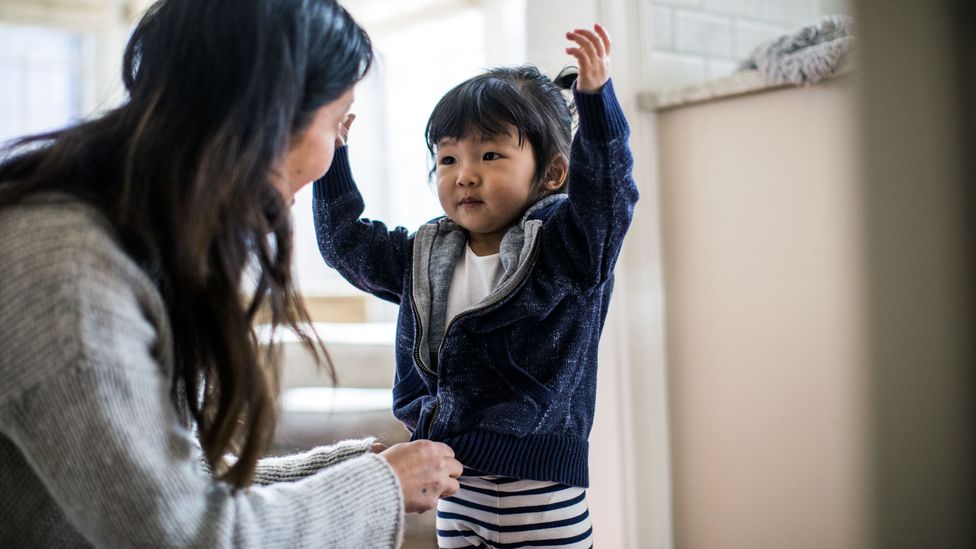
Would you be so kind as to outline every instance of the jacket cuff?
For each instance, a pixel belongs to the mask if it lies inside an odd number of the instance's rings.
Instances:
[[[579,130],[584,138],[598,140],[608,140],[629,134],[629,128],[625,117],[616,97],[611,78],[598,92],[586,93],[578,91],[574,83],[573,90],[574,98],[579,118]]]
[[[352,176],[348,155],[348,146],[343,146],[335,149],[333,160],[329,169],[323,177],[315,181],[313,185],[313,197],[316,201],[321,200],[330,200],[347,193],[357,190],[357,187]]]

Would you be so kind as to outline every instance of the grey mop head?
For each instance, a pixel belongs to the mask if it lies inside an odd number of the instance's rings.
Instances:
[[[740,69],[757,69],[769,84],[779,85],[783,84],[802,85],[814,84],[834,74],[841,66],[854,45],[853,29],[854,25],[852,17],[841,15],[832,15],[823,17],[795,32],[771,39],[757,46],[747,59],[740,65]]]

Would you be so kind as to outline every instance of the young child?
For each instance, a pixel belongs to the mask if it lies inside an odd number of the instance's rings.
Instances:
[[[394,387],[394,412],[416,438],[446,442],[467,468],[458,493],[439,502],[437,524],[440,547],[513,547],[531,543],[549,546],[591,547],[592,535],[586,502],[588,439],[594,412],[598,344],[611,294],[614,267],[638,197],[627,140],[630,131],[609,82],[610,39],[603,27],[566,33],[575,46],[565,49],[580,65],[573,95],[579,117],[578,133],[572,138],[572,115],[559,87],[532,67],[494,69],[458,85],[441,99],[428,121],[427,142],[433,158],[439,200],[446,215],[422,226],[413,234],[359,217],[365,206],[351,176],[345,148],[338,149],[330,171],[314,185],[314,209],[319,246],[325,261],[360,289],[400,305],[396,341],[397,370]],[[567,88],[573,77],[557,79]]]

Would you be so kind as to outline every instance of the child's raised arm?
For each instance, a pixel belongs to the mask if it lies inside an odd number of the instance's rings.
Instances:
[[[364,201],[355,184],[350,170],[346,145],[350,127],[356,115],[349,113],[340,124],[336,139],[336,150],[332,165],[324,177],[313,184],[313,212],[319,250],[325,262],[356,287],[383,299],[397,303],[400,301],[404,275],[409,263],[410,245],[407,229],[399,228],[390,231],[383,223],[360,218],[365,208]]]
[[[609,35],[601,25],[595,23],[593,30],[577,29],[566,33],[566,38],[576,44],[564,50],[579,63],[579,73],[575,84],[574,99],[579,117],[579,128],[573,139],[570,155],[566,207],[560,211],[568,222],[552,224],[558,244],[545,249],[543,253],[566,256],[558,259],[575,267],[573,278],[581,285],[589,287],[602,283],[611,276],[639,194],[632,176],[633,158],[628,143],[629,127],[614,92],[609,70],[611,45]]]
[[[594,30],[582,29],[576,29],[566,33],[566,38],[577,43],[579,47],[568,47],[565,51],[576,59],[579,65],[579,76],[576,84],[579,91],[585,93],[594,93],[599,91],[610,78],[610,63],[611,41],[607,32],[600,24],[594,24]]]

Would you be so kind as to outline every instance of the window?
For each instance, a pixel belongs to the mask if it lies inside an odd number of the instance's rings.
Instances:
[[[15,137],[63,127],[83,115],[83,57],[86,40],[83,33],[38,26],[0,24],[0,86],[4,91],[4,100],[0,102],[0,140],[5,141]]]
[[[356,98],[352,110],[358,115],[350,134],[350,158],[354,175],[366,201],[365,217],[381,220],[391,227],[404,226],[412,232],[423,223],[442,214],[435,190],[427,178],[431,166],[423,135],[428,116],[441,96],[455,85],[490,66],[524,62],[524,3],[520,1],[480,2],[413,0],[373,0],[362,3],[351,2],[346,5],[369,33],[374,42],[377,58],[368,76],[356,89]],[[317,250],[311,210],[312,190],[310,185],[297,195],[293,210],[296,236],[295,272],[299,287],[307,297],[363,295],[324,264]],[[366,320],[390,320],[395,315],[390,306],[369,297]]]

